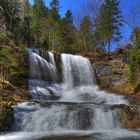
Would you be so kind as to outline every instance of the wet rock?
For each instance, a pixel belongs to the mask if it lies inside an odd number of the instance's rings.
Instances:
[[[140,106],[138,105],[133,105],[129,106],[123,105],[119,105],[117,108],[117,114],[118,118],[121,123],[122,126],[126,128],[132,129],[136,129],[140,128]]]
[[[137,92],[139,93],[129,96],[129,98],[130,102],[135,104],[139,104],[140,106],[140,92]]]
[[[62,66],[61,61],[61,53],[55,51],[51,52],[54,54],[54,57],[56,65],[58,78],[58,82],[62,82],[62,71],[61,64]]]
[[[13,110],[10,106],[6,105],[0,105],[0,131],[5,131],[10,130],[11,127],[14,121],[14,117]]]

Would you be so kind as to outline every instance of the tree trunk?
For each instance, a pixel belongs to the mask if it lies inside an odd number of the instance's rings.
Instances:
[[[52,49],[54,52],[54,32],[53,30],[52,39]]]
[[[1,85],[3,81],[2,78],[2,65],[0,68],[0,77],[1,75],[0,80]]]
[[[9,28],[11,32],[12,26],[12,16],[9,16],[10,20],[10,23]]]
[[[111,40],[109,38],[108,43],[108,61],[109,59],[110,52],[111,46]]]
[[[4,87],[4,66],[2,66],[2,84]]]
[[[56,48],[55,44],[56,46],[56,36],[54,28],[53,31],[53,37],[52,41],[53,39],[52,44],[52,50],[55,51],[55,46]]]
[[[37,44],[37,36],[35,32],[35,46],[34,44],[35,48]]]
[[[87,45],[85,37],[83,33],[82,33],[84,45],[85,52],[87,49]]]

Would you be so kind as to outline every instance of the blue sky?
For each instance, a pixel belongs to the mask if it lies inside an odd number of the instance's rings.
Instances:
[[[86,0],[60,0],[60,7],[62,7],[60,11],[61,15],[62,15],[62,17],[69,8],[72,12],[76,12],[80,7],[82,3],[83,4]],[[51,1],[52,0],[44,0],[47,6],[49,6]],[[32,5],[34,1],[35,0],[29,0]]]
[[[73,14],[77,13],[82,6],[87,0],[60,0],[60,7],[62,7],[60,11],[60,13],[63,17],[64,16],[67,10],[70,9],[73,13]],[[129,14],[128,14],[130,10],[131,10],[136,6],[134,5],[138,5],[140,2],[140,0],[121,0],[121,4],[120,7],[122,10],[123,14],[125,18],[125,19],[129,21],[130,20],[129,18]],[[123,40],[122,38],[121,43],[125,43],[128,42],[131,32],[130,28],[127,25],[120,30],[122,30]],[[44,0],[47,6],[49,6],[51,0]],[[117,44],[112,44],[113,46],[113,48],[115,48]],[[30,0],[30,3],[33,4],[33,1],[35,0]],[[138,23],[140,26],[140,21],[139,19],[139,23]],[[139,18],[140,19],[140,16]]]

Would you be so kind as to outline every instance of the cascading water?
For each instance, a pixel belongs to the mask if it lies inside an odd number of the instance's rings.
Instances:
[[[118,96],[114,94],[109,94],[105,92],[100,90],[96,84],[95,76],[90,63],[88,59],[81,56],[77,56],[66,54],[61,54],[62,68],[62,72],[63,82],[60,84],[57,83],[57,70],[53,53],[49,53],[50,60],[48,62],[37,54],[32,52],[31,51],[29,59],[30,65],[30,70],[29,89],[35,101],[20,103],[14,107],[15,117],[15,123],[13,127],[13,131],[19,131],[18,133],[14,133],[0,138],[4,138],[1,140],[44,140],[46,138],[49,140],[55,138],[58,140],[67,138],[71,136],[73,137],[73,140],[80,136],[80,140],[120,140],[119,138],[129,136],[138,137],[140,136],[136,133],[122,130],[117,119],[116,115],[116,111],[111,109],[111,106],[117,104],[129,104],[122,96]],[[117,134],[122,135],[119,137]],[[115,133],[116,129],[118,133]],[[101,134],[105,133],[105,135]],[[88,136],[87,138],[84,136]]]
[[[29,85],[29,89],[34,98],[39,99],[45,99],[49,97],[49,95],[51,96],[50,92],[51,93],[54,93],[55,87],[57,90],[57,86],[55,86],[55,82],[57,82],[56,66],[54,65],[54,61],[52,53],[50,53],[50,64],[48,61],[41,57],[37,54],[33,52],[30,52],[29,58],[30,66],[29,77],[30,79],[28,81]],[[51,86],[52,84],[54,88],[52,92],[51,90],[52,90]],[[53,83],[53,84],[50,83],[54,82]]]
[[[33,79],[38,79],[43,80],[43,79],[47,81],[49,80],[51,81],[55,81],[57,80],[56,75],[56,70],[54,65],[48,62],[43,58],[36,54],[37,53],[32,52],[29,57],[30,65],[30,72],[29,77]]]
[[[49,55],[50,63],[53,64],[53,65],[56,69],[56,62],[55,64],[54,54],[51,52],[49,52]]]
[[[63,77],[63,82],[65,85],[65,87],[71,88],[75,86],[88,85],[93,85],[94,82],[95,84],[95,80],[92,68],[90,63],[89,60],[81,56],[76,56],[68,54],[62,54],[62,61]]]

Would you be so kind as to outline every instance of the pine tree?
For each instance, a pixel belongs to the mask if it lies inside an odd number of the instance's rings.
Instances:
[[[41,18],[47,14],[48,10],[48,9],[45,5],[45,4],[44,0],[36,0],[34,1],[33,10],[34,14],[38,17],[36,18]]]
[[[59,0],[52,0],[51,4],[50,2],[51,9],[55,9],[58,13],[60,8],[59,5]]]
[[[72,12],[69,10],[68,10],[65,15],[65,18],[63,19],[65,19],[67,23],[72,24],[73,23]]]
[[[51,8],[49,11],[48,23],[49,31],[48,30],[49,36],[48,34],[49,38],[49,45],[54,51],[59,45],[59,30],[58,32],[60,23],[61,20],[59,12],[60,9],[59,4],[59,0],[52,0],[50,4]]]
[[[48,9],[45,5],[45,2],[42,0],[35,0],[34,3],[34,5],[32,7],[32,20],[33,18],[32,23],[32,33],[34,40],[34,46],[37,47],[41,47],[42,38],[44,29],[44,22],[47,17],[48,13]]]
[[[0,4],[2,11],[2,15],[3,21],[6,27],[6,29],[12,33],[14,32],[16,21],[17,16],[18,18],[18,9],[17,4],[13,1],[9,0],[11,1],[7,0],[1,0],[0,3]]]
[[[108,44],[108,52],[110,52],[111,48],[111,42],[118,42],[120,40],[121,36],[121,34],[120,27],[123,26],[122,21],[122,14],[119,8],[120,1],[118,0],[104,0],[106,1],[102,4],[99,15],[98,17],[96,27],[97,25],[97,29],[100,35],[103,40],[104,44],[103,42],[104,45]]]
[[[60,17],[59,12],[60,9],[59,4],[59,0],[52,0],[51,4],[50,2],[51,7],[50,14],[52,24],[54,24],[59,21]]]
[[[72,14],[70,10],[69,9],[66,13],[64,18],[60,21],[59,25],[58,34],[59,44],[61,48],[62,51],[65,52],[71,52],[72,50],[71,51],[72,47],[71,49],[73,42],[74,39],[73,30],[74,27],[73,24]]]
[[[130,38],[133,44],[133,48],[131,48],[130,56],[129,60],[130,70],[130,79],[133,84],[137,83],[138,79],[140,75],[139,76],[140,62],[140,29],[139,27],[135,27],[137,28],[133,29],[132,33]]]

